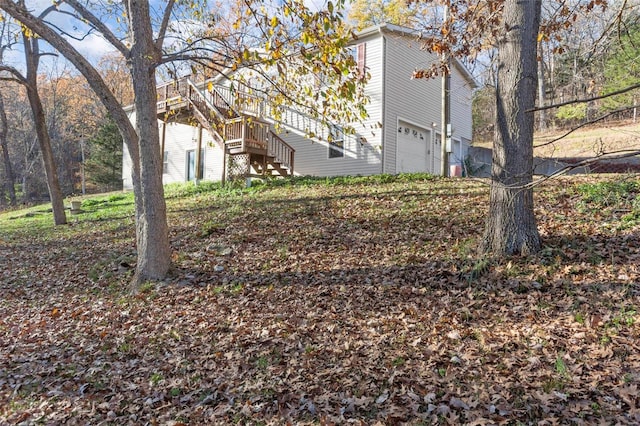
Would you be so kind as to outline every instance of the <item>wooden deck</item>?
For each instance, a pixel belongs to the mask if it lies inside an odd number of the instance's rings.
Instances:
[[[273,162],[271,169],[282,173],[286,170],[289,175],[293,175],[294,158],[295,150],[272,131],[270,123],[248,113],[237,106],[239,98],[233,103],[233,93],[225,88],[216,87],[211,83],[202,83],[203,89],[185,77],[158,86],[157,114],[162,121],[176,120],[184,122],[192,122],[194,117],[211,133],[215,141],[230,155],[246,154],[263,156],[265,161]],[[253,96],[251,106],[254,110],[266,110],[264,102]]]

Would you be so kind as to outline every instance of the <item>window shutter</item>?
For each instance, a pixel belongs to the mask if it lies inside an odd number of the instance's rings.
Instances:
[[[357,62],[358,72],[360,76],[364,76],[365,74],[365,69],[366,45],[365,43],[361,43],[357,45]]]

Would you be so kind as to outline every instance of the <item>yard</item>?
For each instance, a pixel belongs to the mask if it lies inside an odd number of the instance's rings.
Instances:
[[[537,256],[494,259],[477,254],[475,247],[481,235],[488,196],[487,181],[433,178],[425,174],[279,182],[247,189],[218,188],[214,185],[168,187],[167,194],[174,266],[170,281],[145,284],[140,294],[131,294],[128,285],[135,260],[132,195],[119,193],[84,199],[81,213],[69,216],[71,224],[54,230],[50,214],[42,207],[0,214],[0,424],[413,424],[639,424],[640,338],[640,186],[637,176],[565,177],[536,187],[537,216],[545,247]]]

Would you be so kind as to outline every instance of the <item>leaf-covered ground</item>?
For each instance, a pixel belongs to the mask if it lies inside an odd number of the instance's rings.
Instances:
[[[130,199],[113,215],[85,201],[87,213],[71,216],[71,225],[55,230],[36,216],[18,217],[19,211],[0,216],[0,340],[0,424],[358,424],[362,425],[429,424],[640,424],[640,324],[640,240],[634,176],[633,185],[618,194],[616,185],[600,194],[579,189],[577,178],[554,181],[536,189],[537,217],[546,248],[536,256],[498,260],[481,257],[474,251],[482,230],[488,191],[486,182],[462,180],[358,179],[349,184],[294,185],[250,191],[218,191],[168,199],[175,270],[167,282],[147,285],[135,296],[127,287],[135,257]]]

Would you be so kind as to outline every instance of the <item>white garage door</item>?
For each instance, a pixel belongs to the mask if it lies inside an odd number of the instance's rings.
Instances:
[[[430,131],[402,121],[398,123],[397,144],[396,171],[399,173],[424,172],[431,172],[430,149],[431,136]]]

